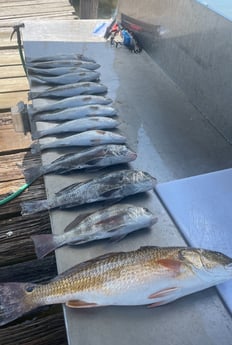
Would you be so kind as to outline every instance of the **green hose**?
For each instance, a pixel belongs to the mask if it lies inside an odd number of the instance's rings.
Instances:
[[[15,192],[11,194],[5,198],[1,200],[0,201],[0,206],[5,204],[12,200],[21,194],[24,190],[28,188],[30,184],[26,184],[28,183],[25,184],[22,186]]]

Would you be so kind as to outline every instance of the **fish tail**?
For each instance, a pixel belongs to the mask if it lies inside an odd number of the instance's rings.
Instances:
[[[31,91],[29,92],[28,93],[28,100],[32,100],[33,99],[38,98],[39,94],[40,93]]]
[[[38,259],[42,258],[56,249],[60,247],[64,244],[63,241],[60,241],[59,236],[50,234],[42,234],[40,235],[35,235],[31,236],[31,240],[32,239],[34,243],[35,249],[36,254]]]
[[[41,151],[40,146],[40,144],[38,143],[33,143],[31,146],[31,152],[32,154],[39,153]]]
[[[41,138],[43,136],[42,133],[44,131],[35,130],[32,135],[32,139],[35,140]],[[32,145],[34,145],[33,143]]]
[[[49,208],[48,200],[44,199],[46,200],[29,201],[27,202],[22,202],[21,205],[21,214],[23,215],[27,215],[32,214],[46,210],[50,209]]]
[[[24,314],[38,307],[38,304],[29,299],[27,294],[34,286],[34,284],[26,283],[1,283],[0,286],[0,327],[20,317]]]
[[[36,166],[33,167],[25,169],[23,173],[24,173],[24,175],[26,182],[30,184],[35,181],[35,180],[41,176],[42,176],[43,172],[42,172],[40,167]]]

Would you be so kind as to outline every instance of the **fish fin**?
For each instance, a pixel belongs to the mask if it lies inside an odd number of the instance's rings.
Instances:
[[[74,183],[70,185],[55,193],[56,196],[60,196],[61,195],[65,192],[65,193],[73,190],[73,188],[77,187],[78,185],[78,187],[82,185],[87,182],[89,181],[81,181],[83,182],[75,183]]]
[[[101,196],[106,197],[111,197],[113,194],[114,193],[119,190],[121,189],[119,188],[115,187],[117,188],[112,188],[112,189],[106,192],[103,192],[101,195]]]
[[[29,93],[28,91],[28,100],[31,100],[39,97],[39,93],[37,92],[30,91]]]
[[[66,306],[70,307],[71,308],[88,308],[100,306],[96,303],[91,303],[80,300],[71,300],[67,302],[66,301]]]
[[[100,161],[103,157],[104,159],[104,156],[98,156],[98,157],[93,159],[86,162],[87,165],[93,166],[99,162],[99,159]]]
[[[0,286],[0,327],[20,317],[26,313],[34,309],[39,306],[31,299],[27,298],[27,288],[29,292],[29,290],[35,286],[34,284],[26,283],[2,283]]]
[[[179,273],[180,272],[180,268],[182,264],[181,263],[180,261],[172,259],[168,259],[168,258],[166,259],[160,259],[156,262],[159,264],[160,264],[165,267],[176,273]]]
[[[43,134],[42,132],[44,131],[40,131],[36,130],[31,134],[32,139],[35,140],[40,138],[44,135]]]
[[[168,296],[174,292],[178,291],[180,289],[177,287],[170,287],[172,288],[167,288],[156,292],[152,294],[148,297],[149,299],[160,298]]]
[[[121,235],[116,235],[111,237],[108,242],[111,243],[116,243],[120,241],[126,237],[127,235],[128,234],[125,234]]]
[[[67,232],[71,230],[72,229],[87,217],[93,212],[88,212],[90,213],[81,214],[79,215],[71,222],[65,227],[64,232]]]
[[[31,184],[33,182],[43,174],[41,168],[42,167],[37,166],[33,166],[35,167],[28,168],[23,171],[25,179],[28,184]]]
[[[43,234],[39,235],[35,235],[31,236],[32,241],[33,240],[35,248],[35,251],[38,259],[42,258],[56,249],[64,245],[63,241],[59,241],[59,236],[58,236],[51,234]]]
[[[166,302],[166,300],[164,301],[165,300],[157,302],[156,302],[149,305],[146,307],[151,308],[158,307],[166,304],[172,301],[167,300]]]
[[[40,144],[38,143],[33,143],[31,146],[31,152],[32,154],[39,153],[41,151]]]
[[[21,214],[23,215],[27,215],[43,211],[43,210],[47,210],[49,209],[48,200],[44,199],[46,200],[40,200],[28,202],[22,202],[21,205]]]

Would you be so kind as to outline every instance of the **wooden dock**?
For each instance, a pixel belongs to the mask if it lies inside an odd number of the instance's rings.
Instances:
[[[28,82],[19,55],[16,35],[10,40],[14,25],[21,23],[25,20],[50,19],[64,19],[73,20],[78,19],[74,9],[68,0],[52,0],[48,2],[43,0],[13,0],[9,2],[0,0],[0,124],[0,201],[26,183],[20,166],[28,166],[40,162],[40,156],[31,156],[30,151],[31,138],[30,134],[25,135],[15,131],[11,114],[11,107],[16,105],[20,101],[27,102]],[[57,274],[55,256],[51,255],[43,260],[37,260],[30,235],[50,232],[50,221],[48,212],[44,212],[42,215],[22,217],[20,213],[20,202],[24,200],[39,199],[45,197],[43,178],[41,178],[18,197],[5,205],[0,206],[0,282],[19,281],[25,281],[42,282],[50,279]],[[43,308],[35,314],[31,314],[8,325],[0,328],[0,345],[20,344],[49,345],[54,342],[58,345],[66,345],[67,341],[63,315],[61,306],[53,306]]]

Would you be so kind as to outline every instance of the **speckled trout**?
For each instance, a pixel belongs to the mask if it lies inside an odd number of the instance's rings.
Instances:
[[[29,57],[26,58],[26,62],[29,63],[34,63],[46,61],[63,60],[69,60],[67,59],[75,60],[75,59],[84,61],[95,62],[93,63],[97,62],[93,59],[89,57],[79,53],[71,53],[69,54],[58,54],[50,56]]]
[[[94,81],[99,80],[101,74],[95,71],[85,70],[84,69],[79,71],[64,74],[56,76],[44,76],[42,75],[30,76],[30,82],[34,84],[41,84],[46,86],[49,85],[65,85],[73,83],[90,81]],[[48,69],[44,69],[45,72]],[[38,70],[42,70],[40,69],[35,69]]]
[[[24,202],[21,204],[22,208],[22,215],[29,214],[57,208],[67,208],[96,202],[109,200],[116,201],[120,200],[127,196],[151,190],[155,187],[157,180],[148,173],[143,171],[128,169],[103,174],[98,177],[91,179],[87,181],[70,185],[56,193],[54,197],[48,200],[43,200]]]
[[[63,110],[54,112],[50,112],[41,114],[36,114],[33,118],[34,121],[58,122],[60,122],[82,118],[90,116],[113,116],[117,115],[117,112],[115,108],[106,105],[102,105],[95,104],[91,105],[87,105],[67,108]]]
[[[59,98],[72,97],[78,95],[86,95],[93,94],[91,95],[100,94],[105,94],[107,91],[107,87],[104,85],[100,83],[94,82],[77,82],[69,84],[56,86],[54,87],[50,87],[43,91],[39,92],[30,91],[28,94],[28,99],[31,100],[37,98],[48,98],[52,99],[55,98],[55,99]]]
[[[121,240],[130,233],[142,229],[147,228],[154,224],[158,219],[147,208],[133,205],[131,204],[117,204],[112,206],[89,213],[81,213],[64,229],[64,233],[59,235],[47,234],[35,235],[31,236],[35,246],[35,250],[38,258],[41,258],[48,254],[54,250],[65,245],[75,245],[75,246],[97,240],[106,239],[111,239],[111,241],[117,241]]]
[[[40,306],[61,303],[65,303],[68,307],[77,308],[84,308],[104,306],[125,306],[148,305],[152,307],[160,306],[187,295],[226,281],[232,278],[232,259],[221,253],[202,249],[178,247],[151,247],[142,247],[134,251],[109,253],[79,264],[64,272],[48,283],[43,285],[38,285],[31,283],[6,283],[0,284],[0,325],[3,325]]]
[[[115,119],[109,118],[111,117],[97,116],[93,116],[91,117],[87,117],[65,122],[61,124],[56,125],[40,131],[37,130],[32,133],[32,139],[37,139],[46,136],[54,136],[62,134],[73,133],[78,133],[83,132],[88,130],[107,129],[111,129],[115,128],[119,126],[120,122]]]
[[[92,105],[107,105],[111,103],[112,103],[112,99],[109,98],[104,96],[94,95],[76,95],[78,96],[69,97],[58,101],[49,99],[45,101],[46,100],[40,99],[40,101],[44,101],[39,103],[39,105],[34,106],[32,108],[28,108],[28,114],[31,116],[36,115],[34,114],[46,112],[47,113],[53,111],[58,111],[63,109],[75,107],[79,106]]]
[[[98,69],[100,66],[101,65],[94,62],[80,60],[74,59],[59,59],[61,60],[57,60],[43,61],[37,62],[31,63],[33,62],[28,62],[26,63],[26,67],[45,68],[56,68],[66,66],[75,67],[79,67],[87,69],[92,70]]]
[[[110,131],[98,130],[88,130],[80,133],[64,137],[65,138],[55,140],[47,143],[42,144],[38,143],[33,143],[31,146],[31,152],[34,153],[49,149],[54,149],[71,147],[78,146],[95,146],[105,144],[121,144],[126,142],[126,137],[116,133]]]

